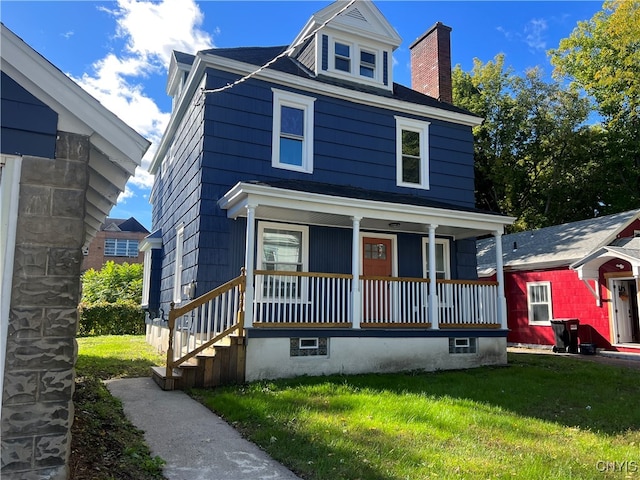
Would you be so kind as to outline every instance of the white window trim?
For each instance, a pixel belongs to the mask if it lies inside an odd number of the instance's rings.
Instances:
[[[445,257],[445,279],[450,281],[451,277],[451,263],[450,244],[450,240],[446,238],[436,238],[435,241],[436,245],[441,243],[443,246],[443,253]],[[428,237],[422,237],[422,254],[423,278],[428,278],[428,267],[427,269],[428,253],[427,249],[428,247],[429,241]]]
[[[353,40],[348,40],[343,37],[339,37],[329,36],[329,49],[328,54],[329,58],[327,71],[334,76],[341,77],[345,79],[356,80],[361,83],[365,83],[385,88],[390,87],[383,85],[383,65],[384,49],[371,45],[363,45]],[[335,68],[335,43],[347,45],[350,47],[350,71],[348,72],[341,70]],[[361,52],[367,52],[375,55],[374,77],[365,76],[360,74],[361,56]],[[392,69],[388,68],[389,76]]]
[[[184,225],[180,224],[176,229],[176,244],[174,252],[175,252],[174,273],[173,301],[177,304],[181,303],[182,299],[182,280],[183,262],[184,240]]]
[[[527,282],[526,285],[527,309],[528,313],[528,321],[529,325],[542,326],[551,326],[551,319],[553,319],[553,313],[552,290],[550,281],[538,281],[536,282]],[[531,299],[530,288],[533,286],[546,286],[548,294],[549,321],[533,321],[533,315]]]
[[[313,136],[314,128],[314,103],[317,98],[300,95],[290,92],[272,88],[273,94],[273,115],[272,138],[272,167],[276,168],[296,171],[310,174],[313,173],[313,148],[314,140]],[[303,132],[302,165],[300,166],[292,165],[280,162],[281,106],[287,106],[303,110],[304,114],[304,128]]]
[[[268,222],[258,221],[257,251],[256,260],[257,270],[263,270],[263,259],[264,233],[265,229],[277,229],[298,231],[302,233],[302,272],[308,272],[309,250],[309,227],[305,225],[290,224],[273,222]],[[256,287],[255,292],[256,300],[266,302],[279,302],[286,301],[272,298],[273,297],[263,295],[263,288]],[[307,279],[303,277],[299,279],[302,284],[300,302],[307,302],[307,290],[305,287]]]
[[[396,181],[398,186],[423,189],[430,189],[429,180],[429,128],[430,122],[420,121],[399,116],[395,116],[396,122]],[[420,149],[420,183],[412,183],[404,182],[402,178],[403,155],[402,154],[402,130],[407,130],[419,133]]]

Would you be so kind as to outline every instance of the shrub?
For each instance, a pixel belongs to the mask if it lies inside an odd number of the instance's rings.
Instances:
[[[133,301],[122,301],[115,303],[105,302],[104,301],[91,303],[81,303],[79,307],[80,315],[80,320],[78,336],[105,335],[139,335],[145,333],[145,315],[140,305]]]

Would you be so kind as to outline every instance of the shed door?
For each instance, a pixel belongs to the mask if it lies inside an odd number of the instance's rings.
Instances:
[[[363,237],[363,275],[366,277],[392,277],[392,240],[385,238]],[[365,280],[363,291],[363,305],[364,321],[390,321],[391,302],[390,293],[390,284],[382,278]]]

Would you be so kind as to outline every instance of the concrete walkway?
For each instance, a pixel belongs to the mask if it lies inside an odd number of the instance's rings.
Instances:
[[[122,401],[125,415],[136,427],[144,431],[145,440],[153,456],[159,456],[165,460],[164,475],[170,480],[295,480],[299,478],[252,443],[242,438],[238,432],[219,417],[181,391],[163,391],[149,378],[132,378],[107,381],[110,393]]]

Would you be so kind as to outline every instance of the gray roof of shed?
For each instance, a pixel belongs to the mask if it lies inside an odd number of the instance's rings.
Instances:
[[[610,215],[502,236],[503,260],[505,269],[517,270],[547,268],[559,266],[567,266],[583,258],[601,247],[611,244],[611,248],[624,249],[627,254],[640,247],[640,243],[626,241],[623,246],[620,241],[614,242],[617,233],[635,219],[640,217],[640,209]],[[496,265],[494,239],[489,238],[477,241],[477,269],[480,274],[486,274],[494,270]]]

